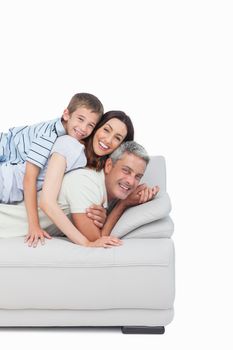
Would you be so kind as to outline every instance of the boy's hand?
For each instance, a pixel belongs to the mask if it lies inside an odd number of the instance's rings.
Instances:
[[[104,225],[106,221],[107,216],[106,209],[101,205],[97,205],[93,204],[92,206],[87,209],[86,210],[87,216],[91,219],[92,219],[94,223],[97,227],[102,228]]]
[[[36,248],[39,240],[43,246],[45,243],[45,238],[51,239],[52,237],[45,231],[39,227],[31,229],[30,228],[26,237],[25,238],[25,243],[28,243],[28,246],[30,247],[34,246],[32,247]]]

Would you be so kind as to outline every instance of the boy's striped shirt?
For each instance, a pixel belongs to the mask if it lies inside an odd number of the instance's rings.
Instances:
[[[28,161],[36,165],[41,168],[43,168],[47,161],[54,143],[58,137],[67,134],[61,122],[61,118],[56,119],[39,123],[33,125],[21,127],[14,127],[10,129],[8,133],[0,133],[0,162],[9,162],[12,164],[16,164]]]

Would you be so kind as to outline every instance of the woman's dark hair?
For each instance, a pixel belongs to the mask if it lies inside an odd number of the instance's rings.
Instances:
[[[99,122],[96,126],[92,134],[85,140],[85,144],[86,148],[85,149],[87,160],[87,167],[100,171],[104,167],[106,160],[108,156],[109,155],[100,157],[95,154],[93,148],[93,139],[96,132],[99,128],[100,128],[111,119],[115,118],[119,120],[125,124],[127,129],[127,133],[125,138],[124,138],[123,142],[127,141],[131,141],[134,140],[134,128],[131,120],[129,116],[127,115],[122,111],[109,111],[104,114]]]

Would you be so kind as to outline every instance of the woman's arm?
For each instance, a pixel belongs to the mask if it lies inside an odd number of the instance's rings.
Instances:
[[[28,221],[28,232],[24,241],[29,243],[27,245],[36,247],[39,239],[41,239],[41,243],[44,244],[44,237],[51,238],[51,236],[45,231],[41,229],[39,222],[37,204],[37,188],[36,184],[38,175],[40,170],[40,168],[30,162],[26,162],[26,169],[24,178],[23,182],[24,194],[24,198]]]
[[[39,202],[39,206],[48,216],[59,229],[74,243],[82,245],[87,246],[89,241],[72,223],[59,206],[57,202],[58,195],[61,187],[66,167],[66,158],[58,153],[53,153],[49,161]]]
[[[109,247],[122,244],[119,239],[111,237],[101,237],[97,235],[94,242],[90,242],[73,224],[64,213],[60,208],[57,202],[57,198],[60,190],[66,167],[66,162],[65,157],[57,153],[53,153],[49,161],[48,166],[46,173],[39,204],[40,208],[45,212],[60,230],[74,243],[85,246],[90,247]],[[94,224],[95,228],[98,227]]]

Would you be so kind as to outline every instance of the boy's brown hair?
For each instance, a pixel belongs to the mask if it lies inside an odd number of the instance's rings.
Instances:
[[[102,116],[104,112],[104,109],[102,104],[99,99],[95,96],[89,93],[76,93],[71,99],[69,103],[67,108],[70,114],[71,114],[79,107],[84,107],[90,110],[95,113],[99,114],[99,116]]]

